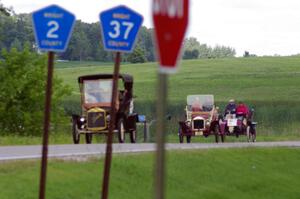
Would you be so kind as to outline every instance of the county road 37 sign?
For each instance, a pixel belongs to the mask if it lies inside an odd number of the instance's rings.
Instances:
[[[174,73],[177,68],[177,64],[181,51],[183,41],[186,31],[188,23],[189,11],[189,0],[153,0],[153,17],[156,42],[156,47],[157,47],[160,65],[160,73]]]
[[[124,52],[131,52],[133,49],[137,34],[141,25],[143,21],[143,16],[138,13],[123,5],[121,5],[105,11],[100,14],[100,21],[102,28],[103,42],[105,50],[111,51]]]
[[[51,5],[36,11],[32,15],[35,36],[39,49],[44,51],[63,52],[66,50],[74,24],[75,20],[75,15],[68,11],[57,5]]]

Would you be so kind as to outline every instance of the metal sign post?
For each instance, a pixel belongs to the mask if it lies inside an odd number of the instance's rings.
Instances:
[[[50,118],[51,102],[52,86],[54,58],[55,55],[54,52],[48,52],[48,71],[46,87],[45,111],[44,114],[44,126],[43,141],[42,156],[41,165],[40,180],[39,199],[44,199],[45,197],[46,180],[47,164],[48,148],[49,128]]]
[[[51,106],[52,84],[53,74],[54,60],[55,52],[63,52],[67,47],[74,24],[75,20],[75,16],[71,13],[60,7],[56,5],[51,5],[34,12],[33,11],[32,17],[33,25],[35,36],[36,42],[39,49],[44,51],[48,51],[48,70],[46,88],[44,122],[43,140],[42,153],[41,165],[40,176],[39,199],[45,199],[46,185],[47,169],[49,130],[51,114]]]
[[[166,130],[165,121],[164,119],[166,111],[167,103],[167,81],[168,75],[166,74],[159,74],[158,77],[158,95],[156,111],[157,117],[157,122],[156,137],[157,141],[156,159],[155,172],[156,176],[155,181],[155,198],[158,199],[162,199],[164,198],[165,164],[164,165],[165,159],[165,134]]]
[[[189,0],[178,0],[174,1],[166,0],[153,0],[153,12],[154,30],[156,42],[156,48],[158,52],[159,61],[160,65],[159,70],[158,86],[157,113],[157,129],[156,133],[157,139],[157,148],[155,170],[155,199],[164,199],[165,171],[165,140],[166,128],[164,118],[166,112],[167,102],[167,82],[168,74],[176,72],[177,67],[177,63],[180,57],[183,39],[184,38],[188,22],[188,14]]]
[[[116,52],[114,72],[113,79],[113,85],[111,105],[109,131],[107,139],[106,152],[104,166],[101,199],[108,199],[110,170],[112,157],[112,145],[114,132],[115,128],[116,118],[116,103],[118,99],[118,86],[119,74],[121,58],[121,52],[131,52],[133,49],[137,34],[143,21],[143,17],[139,14],[129,8],[125,6],[121,5],[102,12],[99,16],[101,26],[103,42],[105,50],[110,51]]]
[[[119,73],[121,57],[121,53],[117,52],[116,54],[114,70],[113,81],[112,99],[111,102],[111,117],[108,135],[107,139],[106,152],[104,168],[103,176],[102,193],[102,194],[101,198],[104,199],[108,198],[109,182],[110,171],[112,155],[112,149],[113,135],[115,127],[116,115],[116,105],[117,97],[118,85]]]

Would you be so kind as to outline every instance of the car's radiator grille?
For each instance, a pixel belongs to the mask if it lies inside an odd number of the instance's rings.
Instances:
[[[203,129],[204,127],[204,120],[194,120],[193,123],[194,129]]]
[[[105,117],[105,113],[103,112],[88,112],[87,119],[87,128],[91,129],[96,128],[105,128],[106,126]]]

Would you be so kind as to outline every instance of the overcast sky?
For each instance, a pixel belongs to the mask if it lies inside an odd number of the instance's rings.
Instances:
[[[190,0],[191,4],[190,23],[187,36],[192,36],[197,38],[200,43],[206,43],[212,46],[219,44],[234,47],[237,51],[237,55],[242,55],[245,50],[258,55],[275,55],[273,54],[287,55],[300,53],[300,0]],[[0,0],[7,7],[12,6],[17,13],[28,13],[36,10],[53,3],[57,4],[74,13],[77,18],[85,22],[94,22],[98,21],[98,14],[105,9],[121,4],[125,4],[135,10],[144,15],[144,25],[148,27],[152,27],[151,10],[151,0]]]

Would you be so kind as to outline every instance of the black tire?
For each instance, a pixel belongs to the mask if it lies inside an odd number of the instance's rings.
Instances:
[[[118,137],[119,143],[124,143],[125,141],[125,129],[124,125],[123,118],[120,118],[118,122]]]
[[[224,143],[225,141],[225,134],[221,134],[220,136],[221,138],[221,142]]]
[[[183,143],[183,135],[180,135],[179,133],[179,143]]]
[[[137,134],[136,130],[132,130],[131,132],[130,130],[130,139],[131,143],[136,143],[137,135]]]
[[[254,128],[252,128],[251,133],[250,132],[252,139],[251,140],[252,142],[256,142],[256,129]]]
[[[178,133],[179,139],[179,143],[183,143],[184,137],[183,137],[181,128],[179,128]]]
[[[93,135],[89,133],[88,133],[86,134],[85,135],[85,139],[87,144],[91,144],[92,142],[92,137]]]
[[[249,143],[252,139],[251,127],[249,126],[247,126],[246,130],[246,134],[247,140]]]
[[[218,143],[219,141],[219,126],[217,125],[216,124],[214,128],[215,142]]]
[[[237,128],[237,131],[235,132],[235,136],[237,139],[240,135],[240,132],[243,130],[241,128]]]
[[[239,126],[235,126],[233,131],[233,135],[237,136],[235,137],[238,138],[239,137],[239,133],[241,130]]]
[[[73,118],[72,120],[72,136],[74,144],[79,144],[80,140],[80,134],[78,132],[77,127],[77,123]]]
[[[191,136],[189,135],[186,136],[187,143],[191,143]]]

